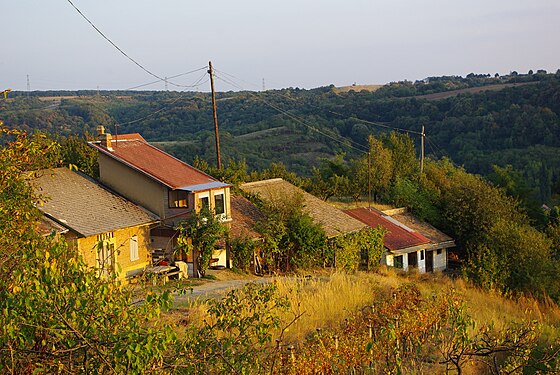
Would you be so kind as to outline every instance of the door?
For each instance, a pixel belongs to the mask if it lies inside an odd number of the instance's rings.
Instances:
[[[408,264],[409,268],[417,268],[418,265],[417,252],[410,252],[412,253],[408,253]]]
[[[433,272],[433,261],[434,263],[433,255],[433,251],[429,250],[431,251],[426,251],[426,272]]]

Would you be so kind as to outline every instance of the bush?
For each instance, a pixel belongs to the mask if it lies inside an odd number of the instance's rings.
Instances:
[[[242,236],[238,237],[235,237],[228,240],[228,245],[231,250],[231,255],[233,264],[233,268],[248,271],[250,267],[257,245],[256,241],[252,239],[247,236]]]

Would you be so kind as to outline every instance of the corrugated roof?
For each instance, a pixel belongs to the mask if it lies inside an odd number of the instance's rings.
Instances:
[[[255,224],[265,217],[258,208],[248,200],[242,196],[232,195],[230,200],[231,204],[231,211],[232,219],[230,233],[233,237],[238,237],[245,234],[251,238],[258,238],[262,237],[254,229]]]
[[[403,224],[392,218],[384,215],[372,209],[364,208],[357,208],[355,209],[345,210],[346,213],[373,228],[380,226],[386,229],[387,231],[384,238],[384,244],[387,249],[394,251],[430,243],[430,240],[422,235]]]
[[[89,142],[90,145],[101,152],[130,167],[139,171],[173,189],[177,189],[182,187],[209,183],[219,181],[212,177],[180,160],[149,144],[140,136],[136,134],[122,134],[117,136],[118,142],[113,137],[112,144],[112,151],[109,151],[98,142]]]
[[[328,237],[334,237],[339,235],[357,231],[366,227],[366,225],[327,203],[282,179],[273,179],[248,183],[241,185],[241,189],[249,193],[259,195],[261,198],[270,202],[280,202],[291,196],[301,194],[304,201],[304,211],[312,217],[315,223],[320,224]]]
[[[420,233],[424,236],[428,238],[433,244],[438,244],[453,243],[446,247],[454,246],[454,241],[451,237],[434,227],[430,224],[424,221],[420,220],[411,214],[406,212],[395,214],[390,216],[395,219]]]
[[[192,192],[202,191],[212,189],[217,189],[231,186],[232,185],[228,184],[218,181],[213,181],[215,182],[212,182],[201,184],[186,186],[179,188],[179,190],[182,190]]]
[[[65,226],[86,237],[93,235],[154,222],[158,220],[157,216],[145,210],[120,196],[116,195],[85,175],[71,171],[66,168],[59,168],[36,172],[38,177],[31,182],[37,193],[46,198],[44,204],[38,208],[47,215]]]

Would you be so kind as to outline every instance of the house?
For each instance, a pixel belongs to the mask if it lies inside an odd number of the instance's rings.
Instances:
[[[434,259],[434,270],[442,270],[447,268],[448,264],[449,252],[448,250],[455,247],[454,239],[425,221],[419,219],[413,215],[405,208],[398,208],[396,209],[382,211],[382,213],[390,217],[424,236],[430,240],[429,246],[426,247],[426,255],[429,259],[432,255]],[[443,263],[445,260],[445,267]]]
[[[387,251],[382,261],[386,265],[407,270],[415,267],[420,272],[444,271],[447,267],[447,248],[455,246],[454,242],[451,238],[427,223],[421,221],[406,212],[402,209],[383,212],[370,208],[357,208],[345,210],[346,213],[373,228],[381,227],[385,229],[384,245]]]
[[[66,239],[68,245],[76,248],[88,265],[99,270],[101,275],[115,273],[122,279],[140,272],[150,263],[149,241],[150,228],[158,223],[159,217],[105,188],[90,178],[80,173],[71,171],[67,167],[37,171],[31,184],[42,200],[38,208],[44,215],[39,224],[39,232],[44,235],[53,233]]]
[[[240,187],[244,192],[255,195],[262,199],[272,203],[277,204],[293,197],[301,197],[303,201],[303,209],[313,220],[317,224],[321,225],[328,238],[338,237],[337,236],[359,231],[368,226],[333,206],[280,178],[266,180],[242,184]]]
[[[113,137],[100,126],[98,130],[99,141],[88,142],[89,145],[97,150],[101,183],[135,203],[158,215],[161,220],[161,225],[150,232],[153,249],[161,249],[169,259],[174,257],[177,233],[175,229],[178,224],[188,218],[193,211],[198,212],[203,206],[211,209],[225,224],[231,221],[230,185],[222,182],[170,155],[150,144],[139,134],[123,134]],[[196,274],[195,254],[183,254],[175,257],[190,264],[189,274]],[[222,266],[226,266],[226,256],[217,254]]]

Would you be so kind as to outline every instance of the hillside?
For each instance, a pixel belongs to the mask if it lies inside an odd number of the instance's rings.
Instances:
[[[246,159],[249,168],[264,169],[273,162],[282,162],[292,171],[309,176],[312,167],[320,165],[320,159],[342,153],[355,158],[366,143],[367,135],[397,129],[419,132],[424,125],[426,130],[426,154],[433,158],[448,157],[471,172],[491,175],[493,163],[504,167],[509,164],[522,175],[530,187],[533,198],[540,203],[553,203],[560,190],[560,75],[541,72],[537,74],[494,77],[473,74],[466,77],[433,77],[417,82],[394,82],[374,90],[341,90],[330,86],[311,90],[291,89],[218,93],[218,111],[223,158]],[[206,93],[147,92],[114,91],[108,92],[79,91],[75,92],[33,92],[30,97],[15,92],[10,99],[0,102],[0,117],[8,125],[30,130],[37,129],[64,136],[72,134],[94,133],[97,125],[102,124],[114,133],[140,132],[147,140],[159,142],[164,149],[189,162],[198,155],[212,163],[215,154],[210,96]],[[412,135],[419,147],[419,136]]]

